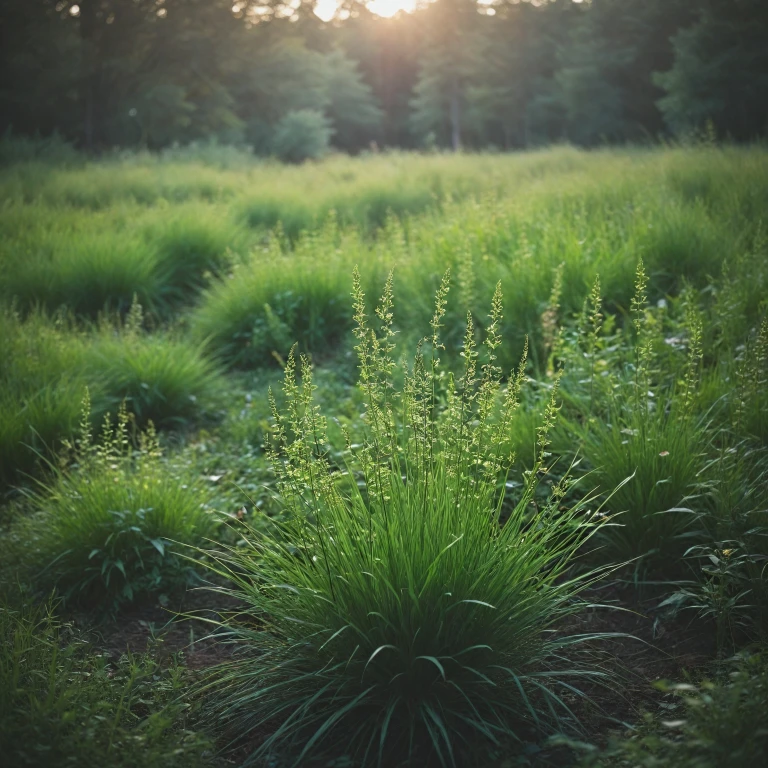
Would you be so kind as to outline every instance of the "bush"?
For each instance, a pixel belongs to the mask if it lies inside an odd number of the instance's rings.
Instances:
[[[551,633],[553,627],[581,605],[576,595],[596,574],[573,575],[568,568],[595,528],[581,501],[568,509],[562,502],[569,480],[558,482],[539,507],[532,506],[535,491],[546,471],[548,433],[554,421],[556,386],[539,429],[536,459],[519,498],[500,522],[509,457],[503,446],[525,376],[523,362],[502,393],[494,355],[500,343],[501,295],[497,289],[486,333],[484,361],[479,367],[471,320],[464,349],[465,371],[455,385],[445,382],[437,357],[448,286],[446,277],[439,288],[431,336],[419,350],[401,391],[393,390],[391,277],[376,312],[377,331],[369,326],[358,275],[354,287],[356,332],[368,436],[361,446],[348,446],[346,471],[329,460],[324,421],[313,404],[312,369],[304,358],[298,384],[293,353],[286,366],[284,411],[274,410],[274,433],[270,450],[281,496],[282,520],[272,523],[275,536],[266,537],[252,528],[241,531],[245,544],[213,555],[216,570],[235,582],[226,592],[243,602],[243,609],[223,627],[240,649],[235,660],[212,671],[206,686],[217,721],[233,739],[265,738],[248,760],[291,758],[298,764],[328,752],[362,763],[456,764],[462,754],[532,731],[575,725],[558,689],[581,694],[569,678],[602,674],[565,659],[581,638]]]
[[[86,644],[72,636],[70,628],[57,622],[52,615],[51,607],[27,607],[20,612],[0,605],[0,751],[6,765],[16,768],[43,768],[47,766],[114,766],[118,768],[154,768],[202,766],[210,763],[204,758],[211,745],[204,736],[187,729],[188,706],[178,700],[186,684],[182,669],[176,664],[163,668],[149,656],[124,656],[114,663],[105,655],[90,651]]]
[[[318,159],[328,151],[333,130],[329,121],[320,111],[309,109],[289,111],[276,125],[272,142],[272,150],[277,157],[286,162],[299,163],[309,159]]]
[[[21,557],[37,570],[36,580],[41,587],[56,588],[64,601],[83,604],[105,611],[112,611],[147,594],[169,591],[187,585],[192,575],[187,561],[180,556],[180,546],[199,543],[212,526],[212,517],[205,511],[202,490],[193,483],[169,482],[169,467],[161,459],[161,453],[152,427],[140,436],[138,450],[130,448],[127,411],[121,408],[115,428],[105,423],[101,446],[91,443],[86,402],[80,439],[75,450],[76,469],[57,470],[51,482],[41,482],[33,497],[36,514],[20,521],[14,537],[25,550]]]

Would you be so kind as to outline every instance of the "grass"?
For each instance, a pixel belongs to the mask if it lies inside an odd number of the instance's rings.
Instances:
[[[766,225],[768,155],[762,146],[601,149],[586,153],[566,146],[517,155],[372,155],[330,158],[300,168],[258,162],[229,147],[185,147],[159,154],[121,153],[90,162],[53,143],[21,147],[19,159],[0,170],[0,593],[23,598],[12,576],[31,581],[41,599],[54,588],[64,618],[86,605],[122,626],[149,614],[157,596],[187,585],[205,535],[220,616],[215,634],[236,644],[231,664],[213,668],[199,693],[226,759],[308,764],[503,764],[533,743],[565,731],[584,741],[605,727],[586,697],[615,712],[613,696],[600,687],[617,679],[590,659],[596,626],[622,629],[621,618],[601,619],[583,592],[601,572],[630,560],[607,593],[655,625],[643,638],[665,650],[668,637],[680,638],[676,613],[695,620],[719,658],[766,639]],[[142,688],[145,704],[109,710],[148,661],[97,662],[98,653],[73,654],[94,679],[115,678],[102,697],[78,699],[79,674],[66,673],[54,689],[92,736],[71,730],[45,692],[16,699],[2,712],[0,733],[14,733],[26,709],[30,729],[49,730],[64,763],[79,751],[95,764],[156,763],[184,726]],[[608,764],[664,758],[664,726],[634,732],[629,753],[591,753]],[[709,739],[713,755],[733,747],[727,732],[681,725],[668,755],[695,761],[697,739]],[[92,396],[92,424],[110,423],[87,451],[75,443],[82,393]],[[751,696],[745,684],[733,700],[723,693],[724,722]],[[377,313],[362,300],[394,272]],[[39,616],[24,626],[52,639]],[[161,431],[142,443],[141,428],[152,423]],[[701,688],[693,708],[706,708],[710,690]],[[113,746],[98,717],[115,724]],[[288,368],[284,392],[268,392]],[[233,519],[229,527],[208,525],[220,515]],[[440,279],[450,269],[451,302]]]
[[[137,234],[89,233],[72,232],[67,236],[59,232],[48,232],[36,242],[23,249],[8,248],[4,257],[5,267],[0,289],[6,299],[13,299],[25,310],[38,307],[51,311],[66,306],[77,314],[92,317],[105,310],[127,311],[135,295],[146,307],[159,307],[162,285],[158,272],[158,256]]]
[[[66,316],[60,314],[52,318],[38,311],[23,319],[12,309],[3,310],[0,319],[2,338],[0,342],[4,363],[0,376],[0,455],[3,459],[0,480],[6,484],[21,480],[23,474],[32,472],[41,458],[48,459],[60,448],[62,440],[72,437],[78,419],[79,407],[86,387],[90,388],[95,422],[99,422],[107,411],[115,412],[124,400],[140,426],[152,421],[159,428],[181,428],[206,416],[211,417],[218,403],[222,381],[219,367],[188,340],[167,332],[151,334],[144,332],[141,306],[134,302],[125,322],[108,320],[95,327],[80,329]]]
[[[286,367],[284,411],[276,411],[272,457],[284,509],[273,538],[245,531],[246,547],[213,554],[215,571],[235,585],[222,591],[238,598],[245,606],[224,628],[240,649],[239,659],[210,672],[215,714],[232,739],[247,738],[270,723],[270,734],[249,760],[288,756],[294,765],[328,751],[342,737],[346,755],[357,764],[397,764],[397,760],[454,766],[464,753],[538,730],[578,726],[561,691],[577,691],[575,680],[602,677],[599,669],[582,667],[568,655],[584,638],[548,635],[554,623],[578,609],[577,595],[597,574],[574,575],[568,568],[595,528],[583,511],[593,501],[588,496],[567,509],[560,506],[569,481],[562,478],[536,513],[530,508],[545,465],[548,434],[556,413],[555,389],[538,431],[537,458],[520,498],[499,526],[505,493],[497,493],[497,481],[506,477],[509,459],[502,440],[518,406],[526,359],[502,394],[495,360],[502,314],[500,291],[496,291],[479,366],[470,325],[464,352],[467,368],[438,409],[440,329],[448,291],[447,278],[438,290],[428,353],[419,352],[400,392],[392,389],[392,283],[388,281],[370,328],[358,277],[354,292],[361,388],[366,402],[366,439],[346,457],[346,471],[328,462],[324,422],[313,403],[312,372],[305,357],[299,385],[292,353]],[[491,419],[497,393],[503,399],[497,421]]]
[[[211,530],[214,518],[206,511],[204,490],[161,462],[161,452],[153,429],[139,436],[139,448],[135,451],[130,447],[127,411],[121,409],[114,429],[107,421],[99,446],[91,442],[87,401],[81,428],[82,435],[75,448],[76,468],[56,470],[53,480],[42,481],[32,497],[33,515],[21,519],[12,535],[23,542],[22,567],[29,567],[33,580],[44,590],[54,588],[65,602],[80,604],[108,613],[147,595],[171,591],[187,584],[192,577],[188,564],[179,556],[179,547],[198,544]]]
[[[201,766],[211,764],[206,755],[211,745],[204,735],[189,729],[187,707],[177,701],[186,683],[184,670],[178,663],[163,667],[149,656],[126,655],[115,661],[72,634],[71,628],[55,619],[51,605],[27,607],[20,611],[0,604],[0,751],[9,765],[31,768],[53,765],[108,765],[128,768],[170,766]]]
[[[640,768],[715,768],[761,764],[768,753],[768,736],[762,715],[768,703],[768,674],[763,654],[743,654],[718,670],[715,679],[681,683],[660,682],[659,687],[668,694],[664,712],[656,716],[648,714],[643,724],[623,738],[612,738],[608,747],[601,751],[593,747],[580,765],[592,768],[631,765]]]

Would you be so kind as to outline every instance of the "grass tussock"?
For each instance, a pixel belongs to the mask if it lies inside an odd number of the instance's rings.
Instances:
[[[556,414],[556,386],[539,429],[536,459],[516,502],[500,522],[505,477],[510,459],[502,439],[517,409],[524,379],[525,358],[502,392],[495,352],[500,345],[501,295],[497,289],[481,353],[476,350],[470,317],[464,350],[465,372],[438,397],[444,382],[438,357],[448,290],[447,277],[438,290],[431,334],[419,349],[401,390],[392,390],[393,306],[391,277],[370,326],[358,277],[354,288],[357,347],[367,435],[362,445],[348,447],[346,470],[328,461],[324,421],[313,404],[312,371],[305,357],[298,383],[293,354],[288,360],[284,388],[286,407],[276,413],[271,455],[279,486],[283,518],[269,538],[248,530],[241,532],[248,545],[213,554],[215,570],[235,584],[225,591],[245,603],[242,612],[224,625],[241,652],[236,660],[213,671],[205,688],[213,697],[213,711],[231,739],[247,738],[269,724],[269,734],[250,760],[287,755],[298,764],[330,749],[342,737],[347,757],[366,764],[396,764],[399,759],[452,766],[466,750],[558,727],[578,727],[561,691],[576,691],[579,678],[601,677],[600,671],[566,659],[580,642],[578,637],[550,635],[549,629],[579,606],[578,592],[597,575],[569,571],[577,553],[594,532],[589,497],[563,508],[569,479],[559,481],[540,506],[531,505],[547,465],[548,436]]]
[[[180,557],[181,546],[198,544],[211,530],[213,519],[205,509],[203,490],[170,470],[164,461],[153,428],[139,435],[137,449],[131,448],[128,413],[122,408],[114,428],[107,420],[99,444],[92,443],[89,422],[89,402],[85,403],[80,437],[74,449],[75,468],[56,470],[52,479],[41,482],[33,495],[34,514],[21,519],[13,535],[20,543],[23,565],[29,567],[38,586],[56,590],[65,602],[79,604],[109,612],[149,594],[172,591],[187,584],[192,577],[187,561]]]

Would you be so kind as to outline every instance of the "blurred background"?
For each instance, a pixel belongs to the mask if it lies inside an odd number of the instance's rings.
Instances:
[[[94,153],[117,147],[155,149],[201,141],[249,147],[254,153],[298,160],[321,155],[330,148],[352,153],[379,148],[519,149],[566,140],[581,145],[647,141],[705,131],[736,141],[754,140],[768,131],[768,3],[763,0],[390,0],[307,0],[77,0],[4,0],[0,28],[0,131],[20,136],[57,136]]]

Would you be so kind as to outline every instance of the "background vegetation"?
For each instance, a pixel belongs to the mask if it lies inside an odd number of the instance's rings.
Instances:
[[[525,148],[563,140],[590,146],[619,141],[646,141],[660,135],[686,136],[709,125],[717,136],[749,141],[765,134],[768,123],[764,94],[768,80],[768,60],[763,43],[768,27],[768,13],[762,0],[482,0],[439,0],[417,4],[416,11],[382,19],[357,0],[346,0],[334,8],[308,0],[229,1],[157,0],[7,0],[1,28],[0,130],[22,135],[54,135],[92,151],[121,147],[162,149],[192,142],[248,145],[257,155],[277,155],[291,162],[320,155],[330,146],[355,152],[372,147]],[[60,140],[37,146],[21,141],[13,152],[3,152],[2,162],[39,158],[69,163],[78,161]]]

